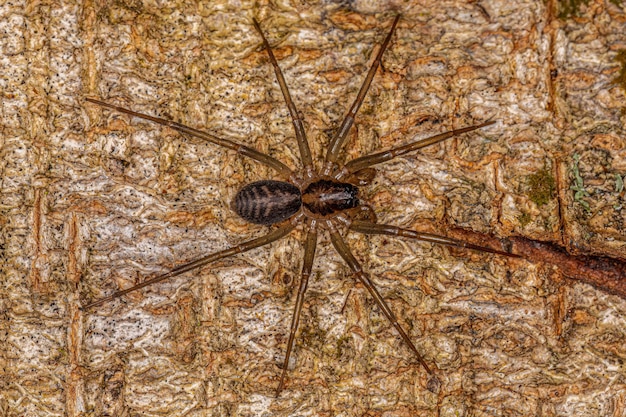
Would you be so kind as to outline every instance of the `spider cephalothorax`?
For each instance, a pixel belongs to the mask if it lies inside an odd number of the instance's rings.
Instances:
[[[303,265],[277,395],[284,387],[289,359],[293,346],[316,249],[318,230],[327,229],[334,247],[351,269],[355,278],[367,289],[379,307],[423,367],[430,374],[429,389],[436,389],[438,380],[435,373],[425,361],[347,245],[339,232],[344,227],[359,233],[392,235],[507,255],[516,256],[503,250],[481,247],[442,236],[422,233],[390,225],[377,224],[371,208],[359,201],[357,185],[364,185],[373,172],[370,167],[421,148],[494,123],[488,122],[447,132],[380,152],[360,157],[339,166],[337,161],[346,138],[393,34],[399,19],[398,15],[374,60],[355,100],[330,143],[321,171],[315,168],[302,121],[292,100],[284,78],[267,40],[257,22],[253,21],[267,51],[293,122],[302,164],[301,170],[293,171],[276,159],[247,146],[171,121],[139,113],[87,97],[87,101],[166,126],[184,134],[201,138],[255,160],[276,170],[282,181],[266,180],[254,182],[241,188],[232,203],[232,209],[245,220],[256,224],[277,226],[268,234],[181,265],[164,274],[150,278],[137,285],[117,292],[86,305],[84,310],[99,305],[128,293],[221,259],[265,245],[284,237],[297,226],[303,225],[307,235],[304,245]]]

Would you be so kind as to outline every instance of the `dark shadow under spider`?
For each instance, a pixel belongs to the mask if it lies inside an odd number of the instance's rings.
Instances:
[[[315,168],[301,118],[292,100],[286,83],[270,46],[257,21],[253,20],[254,26],[260,35],[274,70],[292,120],[303,166],[301,170],[293,171],[277,159],[244,145],[171,121],[140,113],[90,98],[86,101],[169,127],[183,134],[193,136],[232,150],[274,169],[285,181],[264,180],[248,184],[239,190],[232,203],[232,209],[244,219],[254,224],[269,225],[278,224],[277,228],[263,236],[211,254],[179,266],[164,274],[153,277],[137,285],[114,293],[84,306],[86,310],[147,286],[176,276],[218,260],[260,247],[283,238],[301,223],[307,232],[301,278],[295,304],[286,351],[276,396],[283,390],[288,367],[316,249],[318,229],[326,229],[336,250],[350,268],[356,280],[364,286],[430,377],[428,385],[431,392],[438,389],[439,381],[434,372],[425,361],[347,245],[339,232],[340,227],[363,234],[390,235],[511,256],[517,256],[502,250],[483,247],[443,236],[419,232],[390,225],[377,224],[374,212],[369,206],[360,202],[358,196],[358,186],[367,184],[375,174],[372,166],[461,134],[495,123],[491,121],[443,133],[384,151],[360,157],[339,166],[337,161],[347,136],[393,34],[400,17],[396,16],[390,30],[372,64],[355,100],[330,143],[321,172]]]

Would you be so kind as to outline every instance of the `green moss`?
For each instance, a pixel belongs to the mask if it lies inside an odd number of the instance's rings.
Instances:
[[[619,174],[615,174],[615,181],[616,181],[615,186],[615,190],[618,194],[619,193],[624,190],[624,180]],[[626,179],[626,175],[624,178]]]
[[[539,206],[543,206],[549,202],[554,198],[555,190],[555,180],[552,174],[549,170],[545,168],[529,176],[527,180],[528,181],[529,189],[528,195],[531,200],[532,201]]]
[[[590,0],[558,0],[558,18],[564,19],[568,18],[572,16],[579,16],[579,10],[581,5],[588,5]]]
[[[318,327],[308,326],[303,328],[299,338],[301,339],[299,342],[306,346],[318,351],[321,351],[325,345],[324,340],[325,342],[326,336],[326,332]]]
[[[585,190],[583,180],[580,174],[579,168],[580,154],[574,154],[572,158],[574,162],[573,163],[571,169],[572,174],[574,178],[574,184],[570,186],[571,190],[575,191],[574,200],[580,204],[584,208],[586,212],[590,212],[590,207],[589,203],[584,200],[584,197],[588,197],[591,195]]]
[[[526,213],[522,213],[518,218],[519,221],[522,228],[529,224],[531,222],[531,218],[530,214]]]
[[[348,336],[342,336],[344,337],[340,337],[337,341],[336,350],[336,358],[340,358],[347,352],[351,349],[351,338]]]

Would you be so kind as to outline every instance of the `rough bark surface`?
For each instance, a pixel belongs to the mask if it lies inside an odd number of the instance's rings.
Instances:
[[[379,166],[374,184],[362,190],[383,223],[444,234],[457,228],[503,238],[522,238],[561,246],[571,255],[626,258],[626,118],[624,89],[613,81],[621,71],[615,57],[626,48],[626,12],[620,2],[591,0],[566,17],[555,0],[277,2],[15,1],[0,4],[0,257],[0,415],[5,416],[338,416],[626,416],[626,299],[571,279],[554,263],[532,262],[403,240],[349,234],[348,242],[427,361],[437,366],[442,388],[435,393],[428,391],[426,374],[362,287],[354,287],[351,275],[325,237],[320,242],[285,392],[274,399],[301,267],[303,233],[299,230],[279,242],[134,293],[92,311],[81,311],[79,306],[187,260],[266,233],[266,228],[247,224],[230,212],[229,203],[242,184],[276,177],[269,169],[218,147],[84,102],[83,97],[95,97],[245,142],[295,167],[299,164],[291,120],[251,19],[258,19],[270,41],[305,123],[313,153],[319,157],[353,98],[396,12],[403,16],[347,143],[345,160],[442,131],[493,119],[497,124]]]

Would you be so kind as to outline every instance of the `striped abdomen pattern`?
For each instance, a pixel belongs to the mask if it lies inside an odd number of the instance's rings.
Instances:
[[[249,184],[241,188],[236,195],[232,203],[232,209],[242,218],[252,223],[259,224],[268,225],[280,222],[290,217],[300,209],[302,203],[300,190],[295,186],[287,182],[268,180],[264,180]]]

